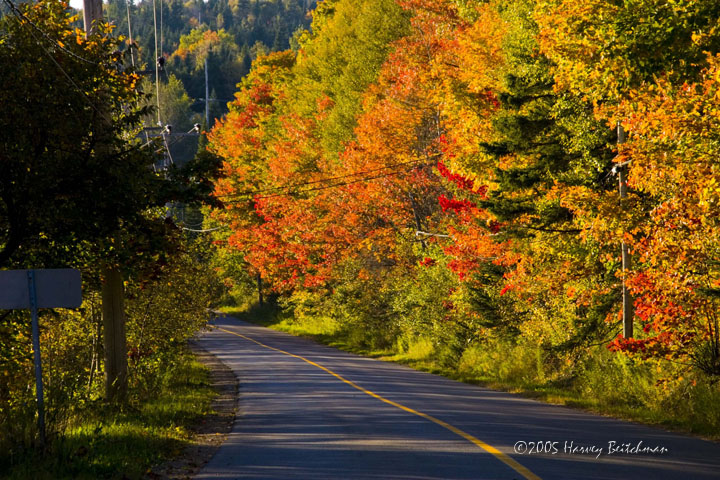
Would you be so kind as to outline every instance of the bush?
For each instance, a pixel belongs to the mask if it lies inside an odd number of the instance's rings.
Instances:
[[[167,372],[175,368],[189,338],[205,325],[209,316],[209,307],[219,295],[220,286],[212,271],[206,267],[208,252],[192,241],[186,241],[183,250],[177,253],[168,264],[157,269],[151,278],[131,278],[126,287],[126,299],[129,382],[129,401],[135,408],[160,390]],[[83,306],[78,310],[42,310],[40,315],[41,343],[47,434],[50,441],[62,437],[69,429],[81,424],[88,413],[102,403],[103,387],[103,352],[99,293],[93,287],[91,272],[83,272],[86,279]],[[0,345],[0,466],[0,472],[10,467],[17,459],[37,445],[35,388],[29,320],[26,312],[12,312],[3,318],[0,327],[5,334]]]

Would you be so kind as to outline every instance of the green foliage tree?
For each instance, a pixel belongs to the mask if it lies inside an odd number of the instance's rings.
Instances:
[[[189,130],[196,123],[200,120],[200,116],[192,111],[193,101],[188,95],[181,81],[175,75],[170,74],[166,82],[161,82],[159,87],[160,95],[158,103],[153,85],[146,79],[143,83],[143,90],[153,94],[147,99],[147,105],[155,110],[155,107],[159,102],[161,113],[160,117],[165,124],[171,125],[176,132]],[[146,125],[153,125],[157,122],[153,112],[143,120]]]
[[[376,80],[379,70],[391,50],[393,41],[408,33],[410,26],[407,15],[394,0],[364,0],[356,2],[336,1],[323,1],[313,13],[312,32],[299,33],[299,51],[294,83],[291,88],[298,93],[292,97],[290,108],[307,116],[317,111],[317,104],[320,99],[327,98],[333,103],[320,127],[323,146],[328,153],[337,153],[345,142],[351,138],[361,106],[361,97],[369,85]]]
[[[82,270],[86,303],[80,313],[50,312],[42,317],[43,352],[56,362],[46,373],[49,417],[57,433],[67,426],[60,412],[85,406],[85,401],[98,398],[100,327],[97,300],[102,266],[122,267],[127,278],[141,290],[149,285],[167,285],[166,277],[186,289],[203,270],[202,253],[184,251],[186,242],[164,214],[163,205],[176,199],[197,203],[200,199],[194,187],[205,172],[202,161],[166,174],[154,170],[159,144],[138,137],[142,119],[150,113],[139,85],[140,79],[118,48],[123,40],[111,36],[107,24],[87,39],[82,31],[73,28],[66,4],[55,0],[23,5],[0,20],[0,98],[6,111],[0,123],[5,130],[0,139],[0,268],[74,267]],[[0,314],[0,366],[4,373],[0,385],[0,423],[3,429],[0,451],[14,444],[26,447],[32,443],[32,383],[28,321],[21,311]],[[210,291],[203,288],[197,302],[186,292],[187,301],[153,310],[159,299],[149,303],[143,314],[145,324],[166,321],[158,314],[175,316],[172,326],[180,343],[199,326],[210,303]],[[140,315],[132,312],[133,296],[131,291],[129,332],[132,339]],[[155,337],[151,343],[165,352],[170,350]],[[176,292],[162,292],[163,298],[172,298]]]
[[[22,6],[17,16],[3,16],[0,49],[2,81],[1,97],[5,112],[1,121],[0,155],[3,171],[0,185],[0,266],[9,267],[31,263],[37,266],[67,263],[73,254],[72,250],[86,242],[107,239],[122,228],[142,230],[148,222],[144,215],[145,208],[163,203],[158,194],[163,180],[151,168],[155,158],[151,150],[128,142],[128,136],[139,127],[141,119],[148,111],[138,105],[142,95],[137,88],[139,76],[125,69],[122,56],[116,52],[120,41],[103,33],[86,40],[81,33],[72,29],[62,2],[45,2],[34,7]]]
[[[196,99],[205,97],[203,64],[204,58],[198,64],[192,56],[182,59],[174,58],[173,54],[193,35],[206,31],[218,32],[222,30],[229,41],[226,45],[231,48],[210,55],[211,88],[215,88],[220,99],[218,117],[227,111],[224,106],[231,98],[237,84],[250,67],[245,51],[239,59],[231,50],[244,45],[261,45],[271,50],[281,50],[288,47],[290,34],[300,28],[306,28],[309,23],[309,10],[314,7],[315,1],[296,0],[278,1],[219,0],[211,2],[172,0],[154,3],[148,0],[128,3],[123,0],[110,0],[105,5],[105,18],[116,26],[116,33],[129,37],[132,32],[132,39],[140,48],[135,54],[136,64],[153,70],[155,63],[155,41],[158,41],[158,55],[170,59],[165,71],[180,79],[191,98]],[[203,105],[199,103],[194,105],[195,112],[201,113]],[[128,8],[130,25],[128,29]],[[162,74],[161,80],[168,80]],[[155,28],[157,20],[157,36]]]
[[[617,281],[612,278],[617,264],[604,264],[598,252],[600,245],[586,242],[580,235],[571,211],[562,204],[562,192],[568,188],[580,185],[597,192],[614,191],[615,185],[610,172],[612,166],[614,133],[604,123],[594,119],[592,104],[575,94],[557,91],[554,78],[555,64],[539,51],[537,26],[533,20],[534,1],[515,0],[502,3],[500,8],[509,27],[503,45],[507,66],[498,97],[498,109],[492,120],[494,135],[491,141],[480,144],[486,153],[495,159],[494,185],[481,205],[486,208],[504,225],[497,240],[504,241],[511,240],[514,246],[528,260],[523,266],[538,275],[551,271],[557,283],[543,284],[543,290],[536,290],[529,284],[523,284],[524,296],[546,304],[547,310],[542,316],[560,318],[572,310],[572,326],[566,330],[567,336],[553,340],[548,346],[570,348],[606,337],[608,328],[605,319],[612,305],[607,298],[617,294]],[[573,308],[574,299],[557,295],[571,279],[562,274],[569,264],[573,265],[573,275],[585,279],[575,286],[591,297],[590,308]],[[525,315],[517,311],[505,311],[511,315],[498,324],[518,325],[540,313],[534,309],[525,311]],[[509,270],[501,271],[495,275],[507,275]]]

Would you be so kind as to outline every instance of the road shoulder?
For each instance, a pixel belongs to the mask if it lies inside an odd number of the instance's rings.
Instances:
[[[201,347],[196,343],[190,342],[189,346],[197,359],[209,368],[211,384],[218,394],[211,405],[212,414],[201,418],[193,428],[193,437],[192,444],[186,447],[176,458],[155,467],[145,477],[154,480],[187,479],[198,473],[211,459],[225,440],[232,429],[237,410],[239,381],[231,369],[214,355]]]

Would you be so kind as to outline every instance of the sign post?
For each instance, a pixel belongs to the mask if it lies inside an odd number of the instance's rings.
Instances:
[[[39,329],[38,310],[35,274],[33,270],[27,270],[29,300],[32,320],[32,340],[34,355],[34,366],[36,381],[36,392],[38,415],[38,427],[41,445],[45,445],[45,429],[44,406],[44,401],[42,377],[42,368],[39,341]]]
[[[39,308],[79,308],[82,302],[80,271],[72,269],[45,269],[43,270],[20,270],[0,271],[0,309],[30,309],[32,320],[32,342],[34,354],[34,365],[36,381],[36,392],[38,415],[38,424],[39,436],[41,445],[45,445],[45,420],[41,357],[40,353],[38,312]]]

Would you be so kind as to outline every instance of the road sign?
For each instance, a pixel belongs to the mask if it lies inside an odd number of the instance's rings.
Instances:
[[[81,276],[79,271],[74,269],[42,269],[34,271],[37,296],[37,308],[79,308],[82,302],[81,285]],[[28,285],[28,270],[11,270],[9,271],[0,271],[0,309],[31,309],[31,303]]]
[[[77,308],[82,304],[81,277],[79,270],[69,269],[43,269],[39,270],[22,270],[0,271],[0,309],[30,309],[32,318],[32,339],[34,354],[38,416],[38,426],[41,444],[45,444],[44,405],[41,360],[40,354],[38,312],[38,308]]]

